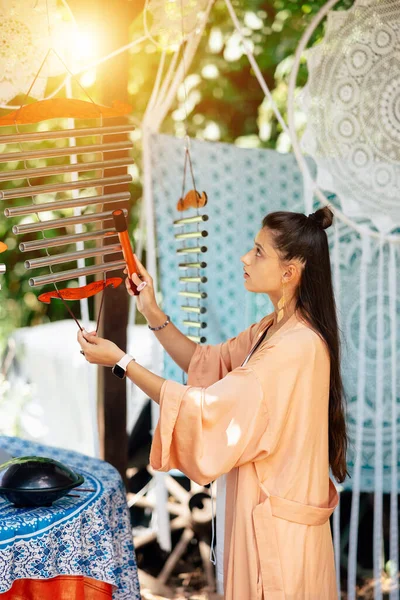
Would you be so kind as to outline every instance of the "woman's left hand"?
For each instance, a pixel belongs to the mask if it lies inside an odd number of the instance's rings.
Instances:
[[[115,343],[97,336],[96,332],[89,333],[84,330],[78,332],[78,341],[82,349],[85,359],[90,363],[105,366],[114,366],[125,354]]]

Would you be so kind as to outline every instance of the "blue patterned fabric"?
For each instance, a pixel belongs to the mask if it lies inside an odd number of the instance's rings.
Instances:
[[[292,154],[281,154],[271,150],[239,148],[232,145],[191,140],[191,152],[198,191],[207,191],[209,203],[201,212],[210,216],[204,227],[210,234],[202,241],[209,249],[203,256],[209,266],[201,273],[207,276],[209,282],[202,284],[209,297],[201,303],[208,309],[205,317],[208,327],[202,331],[210,344],[216,344],[232,337],[273,310],[267,296],[249,293],[244,289],[241,256],[249,250],[266,214],[278,210],[304,212],[302,175]],[[183,303],[178,294],[180,288],[177,249],[172,222],[182,216],[175,208],[181,193],[185,141],[164,135],[154,134],[151,139],[152,181],[156,218],[157,240],[163,308],[180,329],[187,332],[181,321],[188,316],[178,308]],[[338,244],[335,251],[334,227],[327,230],[333,270],[340,275],[335,291],[342,339],[342,369],[348,405],[348,427],[350,439],[348,462],[350,474],[354,469],[359,368],[360,308],[360,277],[361,237],[345,223],[337,222],[336,229]],[[361,491],[373,491],[375,487],[377,404],[377,357],[378,353],[377,314],[378,241],[371,244],[371,255],[368,265],[365,356],[366,364],[362,444]],[[383,491],[390,492],[392,468],[397,468],[400,475],[400,443],[397,444],[397,464],[392,464],[392,448],[395,443],[391,410],[391,323],[388,290],[385,284],[383,303],[384,323],[384,383],[382,425]],[[183,382],[182,372],[166,354],[164,377]],[[397,404],[396,435],[400,439],[400,378],[397,377]],[[388,253],[385,248],[385,281],[387,281]],[[354,478],[345,480],[344,488],[351,488]],[[400,277],[397,277],[397,292],[400,299]],[[194,210],[185,212],[183,216],[194,215]],[[398,353],[400,337],[398,333],[396,350]],[[188,177],[186,191],[192,187]],[[397,315],[400,310],[398,300]]]
[[[81,492],[79,497],[65,497],[58,500],[51,506],[32,509],[18,509],[0,495],[0,593],[7,591],[15,580],[24,578],[45,579],[61,575],[81,575],[113,584],[113,600],[141,600],[130,522],[123,483],[117,471],[108,463],[73,452],[42,445],[20,439],[0,436],[0,447],[13,456],[46,456],[60,461],[82,474],[86,480],[81,487],[93,489],[95,492]],[[79,487],[70,493],[78,494]]]

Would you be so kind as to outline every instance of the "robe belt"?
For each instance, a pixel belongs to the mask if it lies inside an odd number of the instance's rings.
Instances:
[[[311,526],[319,526],[326,523],[337,506],[339,499],[336,489],[331,479],[329,485],[329,507],[320,507],[304,504],[275,496],[271,496],[258,477],[259,484],[266,497],[263,502],[257,505],[253,511],[253,521],[258,551],[262,582],[263,600],[285,600],[282,570],[275,528],[275,517],[296,523]]]

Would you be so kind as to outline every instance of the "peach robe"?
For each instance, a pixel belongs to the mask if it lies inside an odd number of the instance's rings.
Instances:
[[[198,346],[190,362],[187,386],[171,381],[165,381],[161,391],[159,420],[154,436],[150,460],[155,469],[165,471],[177,468],[198,484],[207,484],[227,472],[224,562],[225,600],[337,600],[333,549],[329,518],[338,502],[337,492],[329,477],[328,444],[328,415],[330,360],[325,344],[318,334],[295,315],[257,349],[245,366],[241,366],[253,346],[271,320],[271,314],[227,342],[214,346]]]

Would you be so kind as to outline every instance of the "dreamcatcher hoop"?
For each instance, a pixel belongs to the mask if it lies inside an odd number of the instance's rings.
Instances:
[[[310,184],[313,192],[324,206],[332,206],[327,197],[318,185],[311,172],[300,146],[300,141],[297,135],[295,124],[295,93],[297,80],[302,56],[315,30],[329,12],[340,0],[329,0],[314,17],[300,39],[295,54],[294,61],[289,80],[287,106],[289,131],[294,153],[300,169],[303,175]],[[350,218],[341,210],[335,206],[333,209],[335,216],[360,235],[367,235],[375,240],[392,243],[400,244],[400,236],[393,234],[384,234],[374,231],[364,224],[358,224]]]

